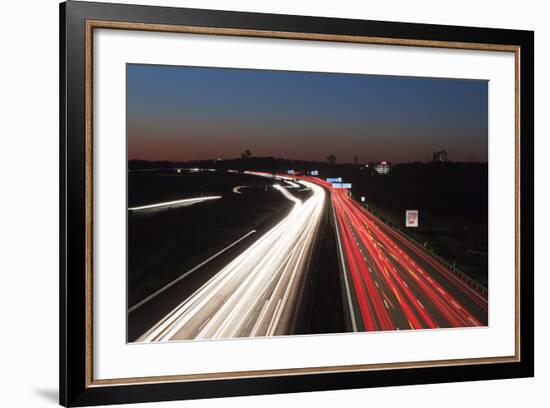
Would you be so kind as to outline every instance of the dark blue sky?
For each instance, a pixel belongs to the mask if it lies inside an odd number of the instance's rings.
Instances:
[[[127,69],[127,105],[128,153],[130,159],[171,160],[188,160],[238,157],[243,150],[250,149],[255,156],[269,156],[309,160],[324,160],[333,153],[339,162],[352,162],[356,155],[361,162],[384,160],[395,162],[415,160],[428,161],[435,150],[446,149],[452,161],[487,161],[488,82],[476,80],[442,79],[344,74],[146,65],[128,64]]]

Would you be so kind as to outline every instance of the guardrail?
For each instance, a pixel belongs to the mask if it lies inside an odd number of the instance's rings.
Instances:
[[[454,263],[452,264],[445,259],[434,252],[433,248],[427,247],[411,236],[407,232],[383,217],[374,210],[363,205],[364,208],[395,231],[398,231],[403,234],[420,249],[425,253],[436,260],[440,263],[445,266],[453,273],[460,278],[472,288],[487,297],[488,293],[488,289],[483,285],[473,278],[458,268]]]

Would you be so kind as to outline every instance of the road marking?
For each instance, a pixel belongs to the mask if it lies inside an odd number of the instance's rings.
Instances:
[[[208,320],[207,318],[203,324],[202,324],[198,330],[200,332],[204,327],[210,320],[212,318],[208,318]]]
[[[204,201],[218,199],[222,196],[208,196],[206,197],[201,197],[184,199],[165,202],[148,205],[134,207],[128,208],[128,210],[134,212],[152,209],[180,205],[190,205]]]
[[[264,317],[267,310],[267,307],[269,303],[269,299],[267,299],[264,304],[264,305],[256,322],[251,332],[250,337],[255,337],[258,329]]]
[[[355,314],[353,308],[350,291],[349,284],[347,276],[347,270],[345,265],[344,258],[340,236],[339,231],[338,220],[337,222],[335,211],[333,205],[333,216],[335,223],[335,228],[337,236],[341,263],[343,270],[345,287],[350,315],[351,322],[353,331],[357,333],[357,325],[355,319]]]
[[[267,330],[266,334],[267,336],[271,336],[273,335],[275,330],[278,323],[279,317],[280,316],[279,311],[281,308],[282,299],[280,297],[277,303],[276,307],[273,313],[273,317]]]
[[[401,300],[401,299],[397,291],[398,290],[394,290],[394,295],[395,295],[397,299],[400,304],[402,303]]]
[[[419,299],[416,299],[421,308],[424,309],[424,307],[422,303],[421,303]]]
[[[385,292],[382,292],[384,298],[387,302],[391,308],[394,308],[394,306],[390,299],[389,298],[386,294]]]
[[[242,191],[241,193],[240,189],[245,188],[250,186],[237,186],[235,187],[234,187],[232,191],[237,194],[242,194]]]
[[[291,274],[289,282],[287,284],[287,288],[283,296],[279,301],[280,302],[280,306],[275,317],[275,322],[273,326],[273,335],[275,330],[278,325],[283,310],[286,306],[286,303],[290,295],[290,291],[294,284],[295,277],[298,272],[298,265],[301,263],[298,261],[295,266],[293,271]],[[298,255],[298,260],[303,259],[306,248],[304,245]],[[270,335],[269,331],[267,334]]]
[[[389,307],[387,302],[384,298],[383,300],[384,304],[387,310],[388,309],[389,311]]]
[[[226,247],[186,272],[177,278],[153,293],[136,304],[129,309],[127,313],[131,313],[145,304],[161,293],[173,286],[175,284],[191,274],[192,273],[231,248],[236,245],[243,240],[256,232],[256,230],[252,230]]]

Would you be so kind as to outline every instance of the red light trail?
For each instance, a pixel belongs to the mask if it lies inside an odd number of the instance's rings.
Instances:
[[[486,297],[468,285],[445,266],[425,252],[422,248],[404,235],[385,224],[350,197],[346,189],[333,189],[330,184],[320,179],[308,177],[307,179],[325,187],[330,191],[340,250],[347,293],[351,324],[355,331],[368,331],[483,326],[487,325],[487,314],[488,306]]]

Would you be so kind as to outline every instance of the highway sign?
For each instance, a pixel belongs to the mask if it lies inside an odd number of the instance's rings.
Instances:
[[[310,174],[313,176],[318,176],[319,174],[318,170],[312,170]]]
[[[350,183],[332,183],[332,188],[339,189],[350,189],[352,188],[352,184]]]
[[[288,169],[287,174],[294,174],[294,170],[289,170]]]
[[[406,210],[406,227],[418,227],[419,223],[419,214],[418,210]]]
[[[342,178],[341,177],[338,177],[334,178],[327,178],[326,181],[330,183],[340,183],[342,182]]]

